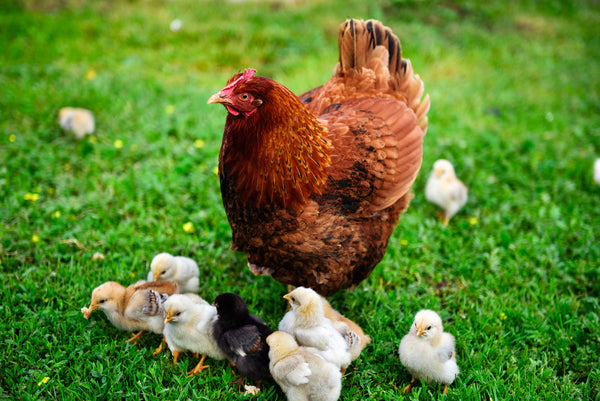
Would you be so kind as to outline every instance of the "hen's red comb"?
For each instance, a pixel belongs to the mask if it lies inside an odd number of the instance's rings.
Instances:
[[[253,77],[256,72],[256,70],[251,68],[249,68],[245,70],[243,74],[234,81],[224,87],[221,91],[222,92],[229,93],[227,92],[232,92],[235,87],[240,83],[245,81]]]

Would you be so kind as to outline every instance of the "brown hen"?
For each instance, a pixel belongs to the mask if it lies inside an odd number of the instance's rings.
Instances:
[[[222,103],[228,110],[219,161],[219,175],[223,202],[233,235],[233,249],[246,253],[250,270],[257,274],[266,274],[285,284],[309,287],[326,296],[345,288],[355,286],[367,277],[384,255],[390,237],[401,213],[407,209],[411,196],[410,189],[421,167],[423,138],[427,128],[428,95],[421,101],[424,89],[421,79],[414,74],[409,60],[401,57],[400,42],[390,29],[375,20],[364,21],[351,19],[341,25],[339,35],[339,62],[330,81],[299,96],[273,80],[253,75],[256,71],[249,69],[232,77],[221,91],[210,98],[208,103]]]

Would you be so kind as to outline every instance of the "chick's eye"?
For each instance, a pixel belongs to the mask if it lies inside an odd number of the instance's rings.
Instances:
[[[174,315],[176,316],[180,316],[181,314],[181,312],[178,312]]]
[[[98,302],[101,304],[103,303],[107,300],[103,299]]]
[[[428,326],[426,330],[430,330],[432,326]]]

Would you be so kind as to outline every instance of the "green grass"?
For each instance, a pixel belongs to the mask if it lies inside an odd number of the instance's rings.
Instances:
[[[600,187],[592,183],[592,163],[600,153],[600,7],[593,1],[460,2],[383,0],[366,5],[364,1],[233,2],[178,0],[87,2],[76,0],[25,1],[0,4],[0,202],[0,342],[0,399],[165,399],[245,399],[227,384],[232,379],[225,363],[209,360],[210,369],[191,379],[184,374],[197,361],[185,355],[176,368],[167,353],[151,357],[159,336],[147,336],[139,346],[124,344],[129,333],[119,332],[97,311],[87,322],[78,310],[89,303],[92,288],[107,280],[131,283],[145,275],[152,257],[162,251],[194,257],[201,266],[201,295],[210,301],[221,292],[238,291],[254,311],[275,327],[285,311],[284,286],[267,277],[254,277],[246,268],[244,255],[230,251],[231,233],[223,210],[215,170],[226,111],[205,102],[236,71],[251,66],[300,93],[329,78],[337,56],[337,27],[347,17],[378,18],[395,31],[431,97],[430,123],[424,146],[424,166],[414,187],[415,198],[394,233],[384,260],[356,290],[340,292],[330,299],[336,308],[363,326],[374,340],[344,378],[341,399],[440,399],[442,389],[434,385],[418,386],[405,398],[400,391],[411,378],[398,359],[397,346],[419,308],[438,309],[448,331],[456,335],[461,373],[450,389],[448,399],[475,400],[528,399],[600,399],[600,303]],[[450,159],[470,191],[469,203],[445,229],[435,218],[437,210],[423,199],[424,184],[433,161],[442,157]],[[77,142],[60,131],[56,123],[58,108],[67,105],[86,107],[96,113],[96,136]],[[282,400],[286,398],[271,379],[257,399]],[[173,18],[183,19],[183,29],[175,34],[167,28]],[[105,260],[92,262],[94,252],[104,253]],[[189,221],[196,233],[185,233],[182,227]],[[85,79],[89,69],[97,72],[94,80]],[[39,200],[26,200],[27,194],[39,194]]]

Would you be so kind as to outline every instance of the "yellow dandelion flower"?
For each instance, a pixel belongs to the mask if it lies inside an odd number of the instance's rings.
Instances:
[[[28,194],[27,192],[24,196],[24,200],[31,200],[32,196],[32,194],[28,192]]]
[[[57,210],[58,211],[53,212],[51,216],[53,217],[51,218],[56,218],[54,219],[60,218],[61,214],[61,212]]]
[[[217,166],[213,169],[213,173],[216,175],[220,174],[219,173],[218,166]]]
[[[50,186],[47,190],[48,194],[52,195],[53,194],[55,193],[55,189],[51,187]]]
[[[166,114],[173,114],[175,111],[175,106],[170,104],[165,107],[165,110]]]
[[[507,315],[503,312],[501,312],[499,317],[501,321],[502,320],[506,320],[507,319]]]
[[[135,273],[131,272],[129,275],[130,279],[131,278],[135,277]]]
[[[31,242],[38,243],[40,241],[40,237],[36,234],[33,234],[31,240],[33,241]]]
[[[89,69],[85,74],[85,78],[90,81],[95,79],[97,75],[97,73],[95,69]]]
[[[48,303],[49,302],[49,298],[43,298],[43,302],[46,303]]]
[[[31,199],[29,199],[33,202],[34,202],[38,201],[40,197],[39,193],[32,193],[31,195]]]
[[[406,246],[408,245],[408,241],[404,239],[402,239],[401,238],[400,243],[402,246]]]
[[[189,233],[194,233],[195,231],[193,224],[190,222],[186,222],[183,226],[183,228],[184,232]]]
[[[118,139],[116,140],[115,140],[113,144],[116,149],[120,149],[122,148],[124,144],[122,140]]]
[[[9,137],[9,141],[11,142],[15,142],[16,138],[16,135],[15,134],[11,134]]]
[[[40,385],[45,384],[51,379],[47,376],[45,377],[41,380],[41,381],[37,383],[38,386],[42,386]]]
[[[204,140],[198,139],[194,142],[195,147],[199,149],[204,147],[205,145],[205,144]]]
[[[475,217],[471,217],[469,220],[469,224],[473,226],[474,225],[478,224],[478,219]]]
[[[88,142],[92,143],[96,143],[98,142],[98,138],[94,135],[92,135],[88,137]]]

